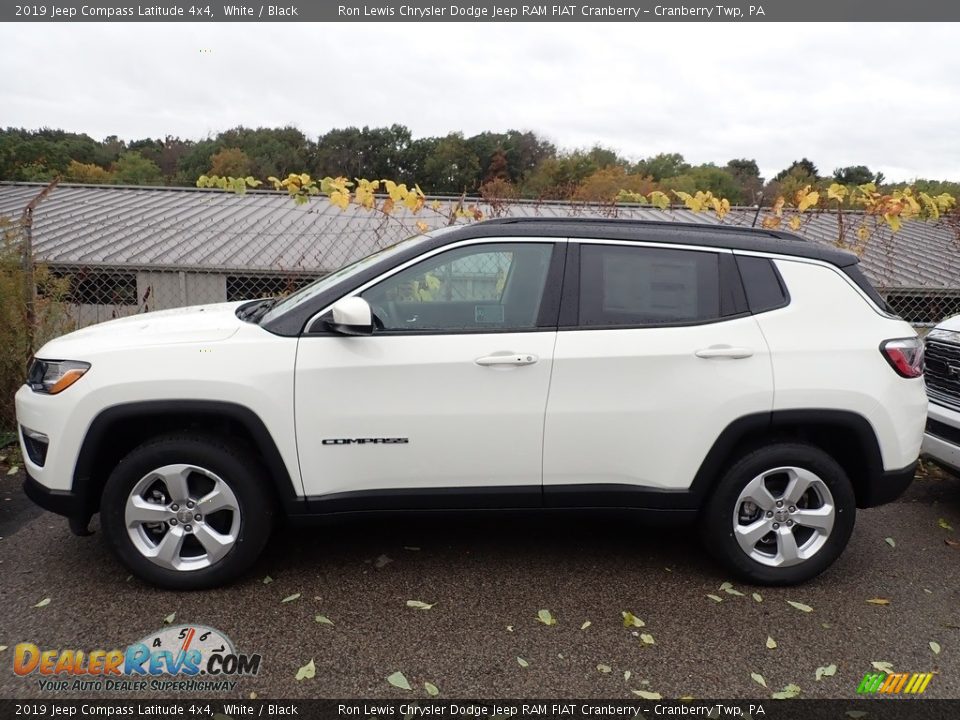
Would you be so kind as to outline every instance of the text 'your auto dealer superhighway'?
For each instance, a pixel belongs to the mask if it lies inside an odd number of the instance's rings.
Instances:
[[[578,17],[607,17],[629,19],[641,19],[645,16],[712,19],[725,19],[765,15],[761,5],[737,6],[714,5],[710,6],[672,6],[658,5],[651,7],[632,7],[608,5],[522,5],[518,6],[432,5],[421,6],[405,5],[371,5],[362,6],[338,5],[337,14],[341,17],[387,18],[392,17],[423,19],[453,18]]]

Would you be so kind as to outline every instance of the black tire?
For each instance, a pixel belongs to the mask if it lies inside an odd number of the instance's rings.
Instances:
[[[101,526],[109,548],[133,574],[151,584],[172,590],[195,590],[211,588],[234,581],[249,569],[261,554],[273,527],[276,503],[266,472],[254,456],[232,443],[217,437],[177,434],[155,438],[136,448],[121,460],[107,480],[101,500]],[[172,464],[194,465],[211,471],[227,485],[235,497],[239,510],[239,529],[234,543],[227,553],[211,565],[200,569],[178,570],[161,567],[138,550],[126,528],[125,511],[128,498],[141,479],[154,470]]]
[[[702,536],[708,551],[741,579],[751,583],[765,585],[791,585],[806,581],[822,573],[837,559],[846,546],[854,528],[856,509],[856,501],[851,483],[842,467],[828,454],[816,447],[799,443],[781,443],[754,450],[734,463],[724,474],[702,512],[701,521]],[[823,481],[830,493],[835,510],[833,526],[822,545],[812,556],[794,565],[775,567],[752,558],[741,546],[734,533],[734,519],[740,494],[753,479],[769,471],[780,467],[794,467],[809,471]]]

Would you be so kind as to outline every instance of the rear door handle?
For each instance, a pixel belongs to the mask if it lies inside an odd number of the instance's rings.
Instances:
[[[737,347],[726,345],[716,345],[695,351],[695,355],[700,358],[708,359],[715,358],[742,359],[751,357],[754,354],[752,349],[743,347]]]
[[[529,353],[505,353],[503,354],[494,354],[482,357],[475,360],[476,364],[483,366],[508,365],[520,366],[535,364],[539,359],[537,355]]]

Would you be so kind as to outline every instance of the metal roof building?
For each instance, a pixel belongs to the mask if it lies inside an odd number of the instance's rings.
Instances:
[[[400,207],[389,217],[352,205],[343,211],[321,196],[298,206],[284,193],[253,190],[242,196],[226,191],[180,188],[75,185],[59,184],[34,212],[33,237],[35,255],[57,273],[75,276],[73,298],[79,309],[81,324],[142,310],[271,294],[292,288],[416,232],[418,222],[434,228],[445,224],[455,198],[439,198],[440,208],[413,215]],[[908,220],[896,235],[884,226],[876,232],[861,259],[864,271],[898,312],[916,323],[936,322],[940,316],[960,311],[960,242],[954,229],[944,224]],[[479,205],[485,216],[593,216],[719,224],[714,213],[632,206],[605,206],[552,202],[512,201],[501,206]],[[31,183],[0,183],[0,215],[15,220],[44,185]],[[832,244],[838,235],[838,215],[827,212],[806,216],[798,234],[814,242]],[[733,208],[722,224],[751,226],[756,215],[756,208]],[[859,219],[855,213],[844,213],[845,225],[851,230]]]

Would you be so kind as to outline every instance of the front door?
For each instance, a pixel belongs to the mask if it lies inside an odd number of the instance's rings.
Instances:
[[[377,326],[371,336],[350,337],[325,333],[304,335],[299,342],[296,369],[295,409],[298,450],[306,493],[318,510],[452,506],[500,506],[507,495],[517,507],[541,505],[543,423],[556,334],[557,293],[544,290],[559,279],[564,244],[526,239],[492,241],[469,241],[407,264],[355,292],[372,306]]]

